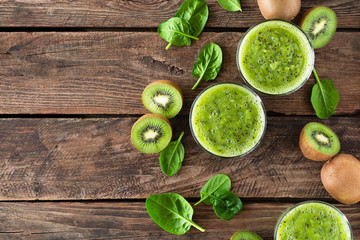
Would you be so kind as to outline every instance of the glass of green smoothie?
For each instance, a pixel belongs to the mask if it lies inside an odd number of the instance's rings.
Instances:
[[[292,93],[300,88],[307,81],[311,74],[314,63],[314,51],[310,41],[302,29],[293,23],[282,20],[266,20],[250,28],[241,39],[237,49],[237,65],[240,73],[245,82],[257,91],[269,95],[286,95]]]
[[[274,235],[274,240],[286,240],[290,239],[303,240],[307,239],[308,240],[353,240],[352,230],[349,222],[343,213],[335,207],[325,202],[319,201],[305,201],[288,208],[280,217],[277,222]]]
[[[209,153],[216,156],[225,158],[238,157],[242,156],[250,152],[257,147],[265,133],[266,125],[266,112],[263,103],[256,93],[247,87],[233,83],[219,83],[210,86],[202,91],[196,98],[191,107],[189,120],[191,133],[199,146]]]

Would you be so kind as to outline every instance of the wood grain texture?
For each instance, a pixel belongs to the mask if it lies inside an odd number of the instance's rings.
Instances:
[[[144,202],[57,202],[0,203],[0,216],[1,220],[0,239],[34,239],[38,240],[47,239],[131,239],[228,239],[238,230],[249,230],[257,233],[265,240],[272,240],[277,219],[285,209],[296,203],[280,203],[270,202],[254,203],[245,201],[243,211],[237,215],[229,222],[218,219],[214,213],[211,206],[201,205],[194,207],[194,221],[207,230],[203,233],[193,228],[185,235],[179,236],[169,234],[156,225],[148,215]],[[347,206],[340,204],[335,204],[346,216],[351,224],[355,240],[360,236],[360,205]]]
[[[25,1],[2,0],[0,4],[0,26],[5,27],[13,26],[18,27],[94,27],[99,28],[104,27],[139,28],[150,27],[155,28],[162,22],[172,17],[180,6],[183,1],[175,0],[164,1],[160,0],[133,1],[97,0],[61,0],[51,1],[47,0]],[[207,3],[209,7],[210,17],[206,26],[219,28],[226,27],[249,27],[264,19],[259,10],[256,0],[242,0],[241,4],[243,8],[243,12],[229,12],[220,7],[216,0],[209,0]],[[345,0],[332,0],[328,1],[316,0],[303,0],[300,14],[294,20],[295,23],[299,23],[302,13],[308,9],[315,6],[322,5],[332,8],[336,13],[338,18],[338,27],[343,28],[360,28],[359,1]]]
[[[221,159],[204,152],[194,141],[189,131],[187,118],[177,117],[171,121],[174,131],[174,139],[178,137],[181,131],[185,131],[183,142],[186,153],[182,168],[174,177],[167,177],[161,171],[158,158],[159,154],[142,154],[133,147],[130,141],[130,128],[137,118],[73,119],[0,119],[0,137],[2,141],[0,148],[0,200],[32,200],[36,199],[47,200],[102,199],[136,199],[145,198],[150,194],[169,192],[177,192],[186,197],[199,198],[199,189],[214,175],[220,173],[228,174],[232,180],[232,188],[239,196],[247,198],[307,198],[330,199],[320,180],[320,170],[323,163],[315,162],[305,159],[300,152],[298,145],[299,134],[303,126],[310,121],[320,121],[317,118],[305,117],[269,117],[266,133],[259,147],[245,157],[231,159]],[[341,152],[351,154],[360,159],[360,146],[359,142],[360,128],[359,118],[349,118],[333,117],[329,120],[321,121],[329,126],[338,134],[342,145]]]
[[[161,79],[167,79],[176,82],[184,91],[184,107],[181,113],[188,114],[192,102],[197,94],[207,86],[217,82],[233,82],[244,83],[238,72],[236,64],[236,51],[238,43],[243,34],[235,32],[213,33],[203,33],[200,37],[200,41],[194,41],[191,47],[171,47],[170,51],[165,50],[166,43],[156,33],[102,32],[83,33],[77,32],[66,33],[62,32],[52,33],[6,33],[0,33],[0,102],[0,114],[143,114],[147,112],[141,101],[142,90],[151,82]],[[326,47],[316,50],[316,68],[320,78],[331,78],[340,94],[340,101],[335,113],[342,115],[360,113],[360,70],[359,65],[360,53],[359,32],[338,32]],[[223,68],[216,80],[209,82],[202,82],[195,92],[190,90],[196,80],[191,74],[191,70],[201,48],[208,42],[215,42],[221,46],[224,54]],[[313,77],[299,90],[291,95],[280,97],[261,96],[267,111],[288,115],[315,115],[310,102],[311,89],[315,81]]]

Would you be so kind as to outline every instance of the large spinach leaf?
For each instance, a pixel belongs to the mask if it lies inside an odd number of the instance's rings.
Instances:
[[[313,71],[315,78],[317,82],[313,87],[312,89],[311,100],[312,105],[315,111],[317,116],[321,119],[326,119],[330,117],[334,112],[339,101],[339,94],[335,87],[330,79],[324,79],[320,81],[314,67]]]
[[[182,163],[184,159],[185,152],[183,144],[181,142],[184,132],[182,132],[178,140],[170,142],[167,147],[163,150],[161,152],[159,159],[161,168],[164,174],[168,176],[172,176],[176,174],[180,169],[182,165]]]
[[[212,80],[216,78],[217,75],[221,68],[222,60],[222,51],[220,47],[216,44],[214,43],[209,43],[202,48],[198,57],[194,64],[192,72],[193,77],[199,77],[196,83],[191,90],[195,90],[202,78],[206,79],[206,81]]]
[[[221,7],[222,7],[226,10],[234,12],[237,11],[242,11],[241,4],[240,5],[240,0],[217,0]]]
[[[192,221],[193,209],[189,203],[181,195],[174,193],[164,193],[166,194],[154,195],[150,195],[146,200],[146,207],[149,214],[152,219],[162,228],[166,231],[170,233],[179,235],[184,234],[193,226],[204,233],[205,229],[204,229]]]
[[[203,194],[208,195],[210,198],[215,213],[219,218],[224,220],[229,221],[238,213],[243,209],[243,205],[239,197],[234,193],[230,191],[221,190],[217,190],[214,194],[208,194],[203,192]]]
[[[227,175],[223,174],[218,174],[214,176],[202,187],[200,195],[201,195],[201,199],[195,204],[195,206],[202,202],[208,205],[212,204],[209,198],[209,194],[212,195],[215,191],[220,190],[224,190],[229,191],[231,187],[231,181],[229,177]]]
[[[190,23],[186,20],[182,18],[176,17],[174,17],[160,24],[157,30],[159,35],[166,41],[170,43],[174,44],[177,46],[184,46],[182,45],[190,46],[191,44],[191,39],[199,40],[198,39],[198,38],[192,35],[194,31]]]
[[[175,17],[179,17],[184,19],[188,21],[191,25],[194,30],[194,31],[193,35],[197,37],[202,31],[207,21],[209,13],[207,4],[206,4],[205,0],[187,0],[183,2],[178,11],[176,12]],[[171,47],[172,43],[169,43],[166,48],[167,50]]]
[[[182,3],[182,4],[177,12],[176,11],[175,17],[179,17],[183,18],[188,21],[191,25],[193,27],[194,31],[193,35],[196,36],[200,35],[208,19],[209,11],[208,12],[208,7],[205,0],[187,0]]]

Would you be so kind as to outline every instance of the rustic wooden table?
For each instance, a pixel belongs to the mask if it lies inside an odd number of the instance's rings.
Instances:
[[[352,226],[355,239],[360,239],[360,204],[348,206],[337,203],[324,189],[320,180],[320,170],[323,164],[305,159],[298,148],[298,136],[303,126],[310,121],[318,121],[329,125],[341,138],[342,152],[352,154],[360,160],[360,3],[356,0],[321,1],[303,0],[301,12],[294,22],[298,24],[302,12],[316,5],[330,6],[338,15],[338,29],[332,41],[324,48],[316,50],[316,68],[320,78],[331,78],[340,94],[340,101],[334,115],[327,120],[316,118],[310,102],[310,93],[315,81],[313,77],[296,93],[282,97],[261,96],[268,114],[268,124],[265,136],[258,148],[246,157],[227,160],[216,158],[204,152],[196,144],[189,131],[188,120],[189,108],[196,95],[207,86],[216,82],[230,81],[243,83],[236,67],[235,54],[239,40],[249,27],[263,20],[255,0],[242,0],[243,12],[230,13],[221,8],[215,0],[207,0],[210,12],[209,20],[199,41],[193,41],[191,47],[172,47],[166,52],[166,43],[156,33],[157,25],[174,15],[182,1],[68,0],[57,1],[41,0],[1,0],[0,5],[0,138],[0,239],[229,239],[232,234],[241,229],[256,232],[266,240],[272,239],[274,227],[278,217],[284,209],[298,202],[311,199],[323,200],[333,204],[346,214]],[[180,85],[184,93],[184,106],[180,114],[171,121],[176,137],[184,130],[185,159],[179,174],[167,178],[159,169],[158,154],[148,155],[138,152],[130,143],[130,129],[135,120],[147,112],[141,101],[141,92],[148,83],[160,79],[169,79]],[[228,174],[232,180],[232,190],[243,199],[245,210],[228,223],[215,216],[210,206],[202,205],[195,207],[194,220],[207,230],[204,234],[193,228],[185,235],[177,236],[166,233],[149,218],[145,206],[145,198],[151,194],[170,192],[180,193],[192,203],[199,199],[199,191],[206,181],[218,173]],[[210,41],[221,45],[224,55],[223,68],[214,82],[202,82],[196,91],[190,90],[195,81],[191,74],[192,66],[201,47]]]

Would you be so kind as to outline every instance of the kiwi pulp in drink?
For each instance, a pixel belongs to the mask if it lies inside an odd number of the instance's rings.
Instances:
[[[172,118],[178,114],[182,107],[183,103],[183,98],[181,90],[178,85],[168,80],[160,80],[149,84],[145,89],[142,94],[142,100],[145,107],[151,112],[155,114],[159,114],[164,116],[167,118]]]
[[[136,121],[133,126],[131,132],[131,140],[134,146],[140,151],[144,153],[156,153],[161,151],[167,146],[170,141],[172,137],[172,129],[170,124],[168,120],[164,117],[160,115],[154,114],[146,114]]]
[[[340,143],[339,139],[335,133],[328,127],[320,123],[314,122],[310,122],[302,129],[299,142],[300,148],[302,152],[305,157],[311,160],[318,161],[324,161],[328,160],[339,152],[340,148]]]

